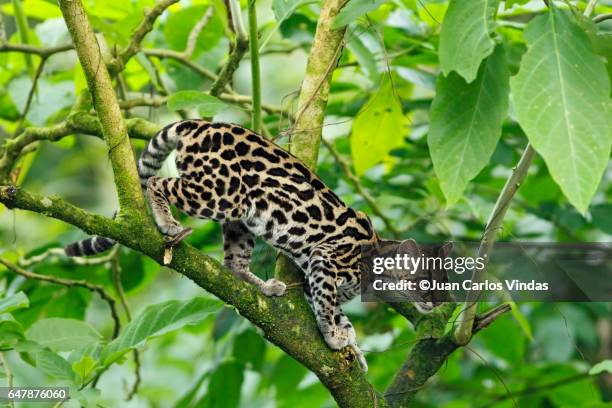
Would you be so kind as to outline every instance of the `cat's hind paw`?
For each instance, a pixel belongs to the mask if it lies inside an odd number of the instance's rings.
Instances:
[[[347,328],[335,326],[334,328],[329,331],[323,333],[324,339],[330,348],[334,350],[339,350],[349,345],[350,339],[350,334]]]
[[[281,296],[285,293],[286,289],[286,284],[281,281],[272,278],[263,283],[260,289],[263,294],[267,296]]]

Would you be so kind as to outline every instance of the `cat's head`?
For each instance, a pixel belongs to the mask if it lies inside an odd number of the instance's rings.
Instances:
[[[429,281],[431,287],[434,281],[438,284],[448,282],[448,274],[444,266],[444,261],[449,255],[453,247],[452,241],[441,244],[418,244],[414,239],[408,239],[403,241],[386,241],[382,256],[393,257],[399,255],[400,259],[405,259],[404,255],[416,262],[410,264],[413,268],[409,273],[401,269],[387,270],[386,274],[392,276],[396,280],[404,279],[416,282],[416,290],[405,292],[405,299],[412,301],[419,312],[428,313],[441,304],[452,300],[449,291],[437,289],[424,289],[419,283],[424,280]]]

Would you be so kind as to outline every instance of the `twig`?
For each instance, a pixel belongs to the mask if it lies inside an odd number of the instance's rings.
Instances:
[[[176,51],[172,50],[152,48],[146,48],[148,49],[143,49],[143,53],[148,56],[156,57],[161,58],[168,58],[173,59],[191,69],[198,74],[204,77],[208,78],[212,80],[218,80],[218,75],[211,71],[191,61],[185,56],[183,52]]]
[[[583,14],[584,14],[584,16],[588,18],[592,13],[596,5],[598,0],[589,0]]]
[[[121,275],[122,271],[119,259],[119,250],[113,256],[111,260],[111,266],[113,285],[120,301],[128,322],[132,321],[132,316],[130,308],[126,298],[123,286],[121,282]],[[126,398],[126,401],[130,401],[137,392],[141,382],[140,369],[140,361],[138,349],[133,349],[133,355],[135,367],[135,375],[136,379],[131,389]]]
[[[141,45],[144,38],[153,28],[154,23],[159,16],[171,5],[178,2],[180,0],[160,0],[155,5],[145,16],[132,35],[130,42],[126,48],[122,51],[118,60],[119,65],[118,70],[122,70],[124,64],[138,52],[140,51]]]
[[[580,373],[560,380],[545,384],[537,386],[530,386],[518,391],[511,394],[502,394],[495,396],[488,402],[482,406],[482,408],[489,407],[499,402],[512,398],[512,396],[516,397],[520,397],[537,393],[550,390],[570,383],[584,379],[589,377],[589,373]]]
[[[167,97],[163,96],[154,96],[142,95],[144,96],[131,98],[127,100],[120,100],[119,104],[122,109],[128,109],[140,106],[161,107],[167,103]],[[232,93],[223,93],[217,96],[221,100],[237,104],[244,106],[249,105],[248,109],[251,109],[252,99],[250,96]],[[279,115],[284,114],[284,110],[280,106],[268,104],[262,104],[262,110],[272,114],[277,114]]]
[[[200,20],[195,24],[193,28],[189,34],[186,47],[183,53],[186,58],[189,59],[192,57],[196,47],[198,38],[203,29],[204,29],[210,20],[213,15],[214,11],[213,7],[209,6],[205,12]]]
[[[116,338],[120,329],[120,320],[115,305],[115,301],[106,291],[101,285],[93,284],[83,280],[74,280],[33,273],[11,263],[7,260],[1,257],[0,258],[0,264],[2,264],[11,271],[28,279],[36,280],[68,287],[81,287],[96,293],[108,304],[114,324],[112,338]]]
[[[43,48],[29,45],[25,44],[14,44],[6,43],[0,45],[0,52],[19,52],[27,54],[34,54],[40,56],[41,58],[45,58],[57,53],[69,51],[74,49],[74,46],[72,44],[68,44],[60,46],[47,48]]]
[[[475,269],[472,276],[472,282],[479,282],[483,279],[488,261],[496,238],[496,234],[502,225],[505,214],[516,192],[527,175],[528,170],[536,154],[535,150],[528,144],[523,153],[516,168],[508,179],[498,198],[498,199],[488,219],[478,252],[478,257],[484,260],[482,268]],[[472,334],[473,323],[476,312],[477,302],[480,296],[480,291],[470,291],[467,295],[462,311],[458,317],[459,324],[454,333],[456,341],[460,344],[467,344]]]
[[[4,352],[0,352],[0,362],[4,368],[5,373],[7,380],[7,386],[9,389],[13,387],[13,374],[11,369],[9,365]],[[9,406],[12,408],[14,407],[14,403],[11,399],[9,402]]]
[[[596,16],[593,18],[593,22],[597,24],[598,23],[611,19],[612,19],[612,13],[604,13],[606,14],[601,14]]]
[[[381,219],[385,225],[386,229],[396,238],[400,237],[401,233],[393,224],[389,218],[384,213],[377,204],[376,199],[369,194],[362,185],[358,177],[354,174],[348,161],[341,157],[339,153],[335,149],[329,142],[322,138],[322,144],[326,147],[333,157],[338,165],[341,167],[347,178],[353,185],[356,190],[368,204],[373,213]]]
[[[258,36],[258,32],[256,6],[256,0],[248,0],[249,34],[250,59],[251,67],[252,99],[252,128],[256,133],[260,133],[261,127],[261,81],[259,59]]]
[[[18,123],[16,127],[15,135],[19,134],[22,130],[24,122],[31,105],[36,89],[38,81],[42,74],[46,60],[46,57],[42,57],[42,58],[33,77],[32,84],[27,97],[25,106],[23,111],[19,119]]]
[[[249,41],[242,19],[239,1],[237,0],[229,0],[230,9],[232,17],[233,28],[236,34],[236,42],[231,52],[227,61],[221,70],[218,78],[212,85],[209,91],[211,95],[216,96],[222,93],[226,86],[230,81],[240,62],[247,50]]]

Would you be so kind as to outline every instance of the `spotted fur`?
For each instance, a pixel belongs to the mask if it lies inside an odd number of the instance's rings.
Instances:
[[[325,340],[332,350],[352,346],[365,366],[365,360],[358,350],[353,326],[339,306],[359,293],[360,281],[360,246],[377,243],[379,238],[366,215],[349,207],[297,158],[272,142],[241,126],[197,120],[187,120],[167,125],[151,140],[138,161],[140,180],[159,230],[167,236],[176,236],[184,231],[183,226],[171,215],[170,204],[193,217],[211,219],[222,223],[224,243],[224,264],[236,275],[259,288],[267,296],[282,296],[286,288],[284,283],[275,279],[264,281],[248,270],[255,237],[260,237],[289,256],[305,274],[305,295],[315,314],[318,325]],[[179,178],[162,178],[155,175],[170,152],[175,149]]]

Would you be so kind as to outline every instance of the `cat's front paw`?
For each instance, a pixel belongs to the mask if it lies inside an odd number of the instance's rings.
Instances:
[[[348,328],[335,326],[327,331],[323,333],[324,338],[329,347],[334,350],[339,350],[345,347],[349,344],[351,340],[351,336]]]
[[[261,291],[264,295],[269,296],[281,296],[285,293],[286,289],[286,284],[276,279],[273,278],[266,281],[261,287]]]

